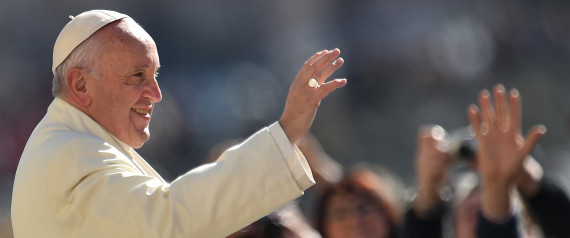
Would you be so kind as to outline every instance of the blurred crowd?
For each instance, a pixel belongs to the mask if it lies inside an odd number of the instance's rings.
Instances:
[[[503,136],[505,131],[501,127],[490,128],[488,133],[483,131],[477,135],[473,127],[460,135],[448,133],[439,125],[424,125],[418,131],[416,153],[414,159],[416,181],[413,188],[406,189],[400,178],[382,167],[360,162],[345,169],[330,157],[312,135],[306,136],[298,145],[310,164],[317,183],[314,188],[298,200],[290,203],[230,236],[234,238],[348,238],[433,238],[518,237],[527,238],[570,237],[570,197],[548,174],[530,153],[534,144],[545,132],[542,126],[525,138],[524,146],[511,147],[518,153],[509,154],[507,144],[500,141],[489,139],[489,135]],[[508,202],[504,207],[506,216],[494,217],[495,208],[486,210],[485,206],[493,206],[502,199],[493,190],[493,184],[500,184],[507,180],[513,187],[501,187]],[[229,148],[238,141],[232,140],[214,147],[212,155],[218,155],[221,148]],[[516,125],[515,119],[506,119]],[[516,161],[507,159],[517,157]],[[521,131],[514,130],[515,135]]]
[[[291,221],[306,233],[298,237],[333,237],[341,231],[330,230],[346,216],[378,214],[374,207],[383,212],[374,218],[384,225],[375,227],[388,236],[401,227],[414,194],[414,187],[418,184],[416,162],[417,130],[424,124],[436,123],[451,131],[468,126],[465,107],[476,100],[478,91],[501,82],[506,86],[518,88],[523,96],[523,129],[540,122],[550,129],[531,154],[546,176],[564,191],[570,191],[570,139],[570,94],[570,69],[570,4],[563,1],[463,1],[445,0],[423,1],[320,0],[252,1],[162,1],[138,0],[89,2],[64,0],[0,0],[0,120],[0,237],[11,237],[10,206],[12,184],[17,164],[27,139],[51,101],[51,58],[53,43],[70,15],[97,8],[117,10],[133,17],[152,35],[158,46],[162,66],[158,80],[163,91],[163,100],[156,108],[151,125],[152,137],[139,152],[168,180],[212,158],[217,152],[211,148],[225,148],[234,142],[218,143],[248,136],[258,128],[278,119],[289,85],[302,62],[313,52],[334,47],[340,48],[346,63],[333,77],[347,77],[348,86],[328,97],[322,104],[312,129],[313,144],[303,151],[309,158],[312,148],[318,156],[314,172],[318,182],[302,199],[271,214],[240,232],[256,238],[256,226],[265,228],[264,234],[275,234],[286,229]],[[462,204],[476,199],[477,176],[454,166],[449,175],[451,190],[443,189],[442,200],[449,200],[450,209],[441,209],[443,235],[451,236],[461,222],[449,222],[450,215],[466,209]],[[521,223],[537,224],[528,213],[523,212]],[[344,203],[352,205],[349,210],[329,212]],[[528,234],[541,233],[541,227],[529,225]],[[525,196],[519,196],[517,204],[525,204]],[[354,166],[364,161],[367,166]]]

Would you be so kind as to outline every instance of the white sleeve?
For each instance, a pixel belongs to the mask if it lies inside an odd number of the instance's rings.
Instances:
[[[180,177],[173,182],[170,188],[170,195],[181,200],[186,200],[185,205],[191,203],[194,207],[180,208],[195,211],[194,214],[202,214],[198,220],[190,217],[186,220],[195,221],[193,225],[185,224],[189,227],[194,225],[196,232],[190,232],[197,237],[224,237],[242,228],[303,194],[304,191],[315,183],[310,169],[306,160],[298,148],[292,146],[280,125],[276,122],[270,126],[259,131],[240,144],[229,149],[221,155],[217,162],[199,167]]]
[[[295,144],[293,147],[287,136],[282,128],[278,122],[276,122],[269,126],[269,130],[276,143],[280,149],[283,156],[292,173],[293,177],[299,186],[300,190],[305,190],[315,184],[309,165],[304,156]]]
[[[140,174],[128,163],[126,158],[112,149],[89,149],[90,153],[80,152],[85,158],[77,159],[77,157],[62,160],[59,167],[51,173],[50,184],[57,184],[50,189],[52,207],[61,228],[65,227],[66,233],[86,237],[225,237],[253,222],[303,194],[304,190],[315,183],[305,158],[296,147],[292,146],[279,124],[276,123],[257,132],[242,143],[225,151],[217,162],[198,167],[182,175],[170,184],[165,183],[156,178]],[[83,142],[76,140],[74,144]]]

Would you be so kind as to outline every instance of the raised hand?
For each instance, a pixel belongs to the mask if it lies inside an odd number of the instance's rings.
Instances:
[[[440,198],[439,194],[445,183],[446,171],[453,161],[453,157],[441,149],[441,145],[444,143],[446,130],[439,126],[435,125],[433,126],[425,126],[421,128],[418,134],[418,142],[416,154],[416,170],[418,178],[418,193],[413,205],[414,210],[419,217],[427,218],[432,209],[442,202]]]
[[[511,90],[507,97],[505,89],[502,85],[497,85],[493,91],[495,100],[493,104],[489,91],[485,90],[479,95],[480,113],[476,105],[471,105],[468,110],[468,116],[478,142],[478,169],[482,177],[483,192],[482,197],[482,211],[488,218],[500,220],[508,216],[510,207],[510,194],[516,179],[522,171],[524,160],[546,130],[544,126],[534,126],[524,139],[521,133],[521,101],[519,92],[515,89]]]
[[[332,50],[324,50],[316,53],[308,60],[304,64],[300,70],[290,88],[284,110],[279,122],[292,144],[296,144],[308,131],[314,119],[318,107],[322,99],[326,97],[328,94],[336,89],[346,85],[346,79],[337,79],[325,82],[344,62],[343,58],[339,58],[340,52],[339,48]],[[318,84],[309,86],[309,81],[314,78]]]

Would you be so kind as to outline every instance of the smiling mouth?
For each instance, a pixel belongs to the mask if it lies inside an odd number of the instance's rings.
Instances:
[[[142,109],[132,108],[131,110],[139,114],[141,114],[145,115],[149,113],[150,111],[151,110]]]

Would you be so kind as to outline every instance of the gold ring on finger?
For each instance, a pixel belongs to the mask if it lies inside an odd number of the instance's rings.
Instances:
[[[318,83],[316,79],[315,78],[311,78],[308,82],[308,86],[312,88],[314,88],[318,86]]]

